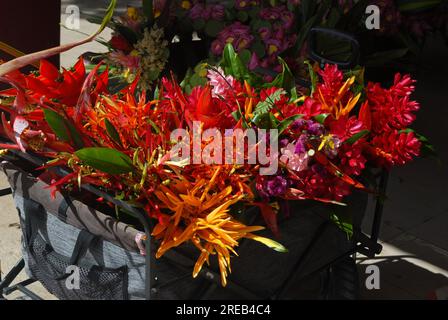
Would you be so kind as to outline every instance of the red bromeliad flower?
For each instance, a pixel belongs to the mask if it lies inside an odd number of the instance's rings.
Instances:
[[[211,86],[206,86],[204,87],[195,87],[187,98],[188,102],[186,109],[186,118],[190,123],[194,121],[201,121],[203,124],[203,129],[214,128],[231,128],[235,125],[235,121],[231,114],[238,108],[235,105],[229,102],[213,96]]]
[[[8,74],[8,77],[18,83],[24,88],[26,88],[28,96],[35,98],[38,102],[44,99],[67,105],[74,105],[78,100],[86,75],[84,64],[81,58],[80,58],[71,71],[63,70],[61,74],[57,68],[45,60],[41,61],[38,75],[32,74],[26,75],[16,72]],[[17,95],[13,88],[12,89],[1,93],[4,95]]]

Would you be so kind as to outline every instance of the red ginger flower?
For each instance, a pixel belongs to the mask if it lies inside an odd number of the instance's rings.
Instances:
[[[353,144],[354,145],[343,144],[339,150],[340,163],[339,167],[345,174],[350,175],[355,175],[357,176],[361,174],[364,169],[367,160],[363,155],[363,151],[364,141],[360,140]]]
[[[332,65],[326,64],[324,68],[318,71],[318,73],[322,78],[322,82],[318,84],[317,89],[318,89],[315,94],[321,93],[324,100],[328,102],[332,101],[338,94],[338,92],[343,84],[343,73],[339,70],[337,65]]]
[[[414,89],[413,83],[416,81],[411,79],[409,75],[401,76],[400,74],[396,74],[393,86],[389,89],[384,89],[378,84],[369,83],[367,90],[367,99],[371,108],[372,114],[373,130],[376,132],[383,132],[389,129],[403,129],[412,124],[416,117],[414,113],[419,109],[419,104],[415,101],[410,100],[410,96]]]
[[[420,151],[421,143],[417,138],[413,132],[405,132],[391,131],[375,137],[371,143],[373,147],[373,152],[380,164],[384,165],[387,167],[394,165],[403,165],[419,155]]]

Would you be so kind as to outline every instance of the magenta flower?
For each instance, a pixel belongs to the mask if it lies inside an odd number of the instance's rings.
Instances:
[[[287,8],[283,6],[279,7],[267,8],[264,8],[262,9],[259,14],[260,18],[261,18],[265,20],[275,20],[280,19],[281,14],[283,10],[287,10]]]
[[[256,53],[254,52],[253,52],[250,60],[248,66],[249,70],[251,70],[251,71],[259,67],[260,63],[259,59]]]
[[[189,13],[189,17],[194,20],[200,19],[202,18],[202,14],[204,10],[205,9],[203,4],[197,3],[196,4],[195,3],[191,9],[190,9]]]
[[[285,194],[287,190],[288,186],[288,181],[282,176],[269,176],[263,177],[259,176],[256,184],[256,188],[259,194],[264,198],[274,197]]]
[[[217,55],[220,55],[226,43],[231,43],[234,47],[236,51],[240,52],[241,50],[249,48],[254,40],[254,37],[251,33],[250,27],[245,25],[240,22],[235,22],[224,29],[219,33],[217,38],[212,45],[212,52]]]
[[[281,20],[283,21],[283,25],[282,27],[286,30],[291,29],[294,23],[294,14],[291,12],[287,10],[285,10],[281,12]]]
[[[213,41],[211,45],[211,51],[214,55],[218,56],[221,55],[225,46],[225,43],[222,41],[218,39],[217,39]]]
[[[266,27],[263,27],[258,30],[260,36],[262,40],[266,40],[270,38],[272,34],[272,33],[270,29]]]
[[[219,5],[213,5],[211,12],[211,18],[215,20],[223,20],[225,16],[225,7],[222,5],[217,4]]]

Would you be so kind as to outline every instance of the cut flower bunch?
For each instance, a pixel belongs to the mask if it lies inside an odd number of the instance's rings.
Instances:
[[[249,71],[230,44],[225,47],[220,66],[209,66],[205,85],[186,88],[186,82],[179,83],[173,78],[163,78],[154,93],[137,90],[138,79],[118,92],[108,93],[108,71],[100,72],[101,62],[87,75],[82,59],[70,70],[60,71],[43,59],[40,63],[40,70],[26,75],[16,70],[34,58],[49,56],[44,54],[0,65],[0,79],[13,87],[0,93],[1,135],[12,142],[0,147],[35,153],[49,160],[42,170],[57,166],[68,168],[71,173],[65,176],[53,176],[50,185],[53,192],[76,190],[82,184],[92,184],[135,206],[143,208],[156,223],[151,233],[159,243],[156,258],[171,249],[191,242],[198,250],[198,258],[192,274],[196,277],[205,263],[210,264],[210,256],[217,256],[223,287],[231,270],[231,256],[236,255],[239,241],[245,238],[257,241],[279,252],[286,252],[286,248],[276,241],[256,234],[265,227],[247,225],[234,216],[234,207],[257,207],[274,235],[280,233],[275,217],[286,201],[311,200],[343,206],[344,197],[356,189],[370,191],[358,178],[369,167],[390,167],[407,163],[419,154],[423,139],[409,128],[414,120],[418,105],[410,96],[414,89],[414,82],[409,76],[397,74],[391,87],[385,88],[375,82],[365,85],[359,73],[345,74],[335,66],[327,65],[322,69],[309,67],[309,78],[313,79],[309,92],[298,93],[289,67],[280,59],[283,71],[270,83],[265,83]],[[243,163],[221,163],[202,157],[202,162],[181,161],[174,159],[172,151],[178,141],[173,141],[171,133],[182,128],[193,140],[197,122],[200,134],[211,128],[224,136],[229,129],[258,129],[258,142],[254,149],[264,146],[279,164],[272,175],[261,175],[261,169],[268,163],[251,163],[247,158],[257,150],[245,149]],[[208,150],[212,159],[223,151],[215,140],[202,139],[202,150]],[[272,137],[274,131],[278,137],[278,151]]]

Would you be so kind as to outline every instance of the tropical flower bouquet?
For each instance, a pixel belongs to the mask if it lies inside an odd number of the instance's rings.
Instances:
[[[72,172],[65,176],[50,176],[50,187],[54,190],[76,191],[82,184],[92,184],[133,205],[143,208],[156,223],[152,233],[159,244],[156,256],[161,257],[170,249],[189,243],[197,248],[199,256],[193,271],[194,278],[213,255],[217,257],[223,286],[230,271],[231,260],[241,239],[253,239],[281,252],[288,250],[276,241],[256,234],[265,227],[244,224],[234,213],[241,208],[258,207],[268,227],[276,234],[280,233],[276,220],[278,210],[286,210],[285,202],[310,200],[344,207],[344,198],[356,189],[371,192],[370,187],[360,182],[360,177],[372,168],[390,168],[396,165],[403,165],[419,155],[424,139],[409,128],[419,107],[411,98],[415,82],[407,75],[396,75],[391,87],[385,88],[377,83],[364,84],[361,72],[344,73],[335,66],[309,67],[310,88],[298,92],[289,66],[281,59],[282,72],[270,82],[264,81],[245,66],[242,56],[227,44],[220,65],[207,65],[206,82],[198,87],[165,76],[154,90],[137,92],[137,85],[147,78],[136,79],[117,93],[108,93],[108,72],[100,72],[100,63],[87,75],[81,59],[71,70],[61,72],[43,59],[37,72],[26,75],[16,70],[22,65],[38,58],[57,53],[60,49],[0,65],[1,80],[11,84],[14,88],[1,92],[2,136],[12,142],[0,147],[35,153],[49,160],[39,173],[53,166],[62,166]],[[49,179],[46,173],[41,179]]]

